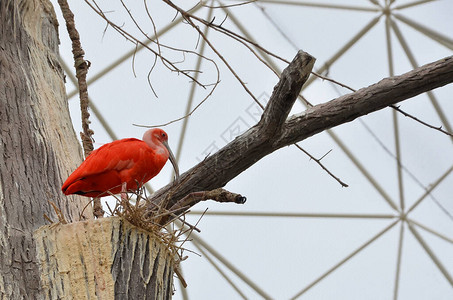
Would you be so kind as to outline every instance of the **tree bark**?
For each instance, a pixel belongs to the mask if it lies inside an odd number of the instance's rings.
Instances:
[[[56,215],[47,200],[53,201],[61,210],[67,221],[77,221],[86,201],[80,197],[65,197],[60,190],[62,179],[81,162],[82,158],[79,145],[72,126],[65,95],[64,76],[58,57],[58,48],[57,21],[50,1],[40,0],[0,0],[0,121],[1,125],[0,146],[1,157],[0,162],[0,299],[40,299],[39,269],[33,232],[39,227],[45,224],[44,213],[52,218]],[[89,209],[86,215],[91,216]]]
[[[299,93],[302,85],[307,80],[299,81],[300,74],[311,71],[312,64],[307,63],[313,59],[306,53],[299,52],[296,57],[284,71],[279,82],[275,87],[260,122],[238,137],[214,154],[210,156],[180,176],[179,180],[168,185],[156,192],[151,198],[150,211],[157,205],[164,203],[166,208],[170,208],[187,194],[198,191],[212,190],[224,186],[231,180],[263,157],[281,148],[303,140],[309,137],[328,129],[351,121],[359,117],[405,100],[427,91],[440,87],[453,82],[453,55],[418,68],[402,75],[386,78],[375,84],[319,105],[310,108],[300,114],[288,117],[289,112]],[[301,68],[305,70],[299,72],[293,71]]]
[[[101,219],[62,225],[50,225],[42,227],[35,234],[38,252],[38,256],[42,269],[41,277],[44,299],[171,299],[173,288],[173,258],[167,247],[159,238],[152,234],[139,229],[128,222],[118,217],[110,217]]]

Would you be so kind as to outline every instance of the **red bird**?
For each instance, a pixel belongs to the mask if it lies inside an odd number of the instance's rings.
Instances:
[[[142,140],[132,138],[128,138],[114,141],[103,146],[93,151],[79,167],[70,175],[62,186],[62,190],[65,195],[77,194],[89,197],[103,197],[112,194],[124,193],[131,190],[136,190],[141,186],[159,173],[169,158],[174,168],[177,179],[179,176],[179,169],[168,144],[168,136],[164,130],[160,129],[150,129],[145,132]]]

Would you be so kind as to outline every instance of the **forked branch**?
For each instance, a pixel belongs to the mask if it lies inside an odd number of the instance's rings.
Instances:
[[[304,81],[300,81],[301,74],[309,73],[313,65],[308,61],[315,60],[308,54],[300,51],[296,57],[282,74],[280,81],[275,88],[260,122],[238,137],[214,154],[210,156],[180,176],[179,180],[168,185],[155,193],[150,200],[150,207],[165,201],[165,207],[170,208],[187,195],[196,191],[212,190],[221,187],[262,158],[276,150],[300,141],[328,129],[351,121],[359,117],[405,100],[422,93],[453,82],[453,55],[426,65],[399,76],[390,77],[370,86],[308,109],[303,113],[287,118],[288,110],[293,104],[301,88]],[[288,71],[298,68],[304,71],[296,72]],[[272,109],[272,107],[281,107],[281,109]],[[284,120],[280,130],[281,120]],[[274,125],[278,128],[271,130]]]

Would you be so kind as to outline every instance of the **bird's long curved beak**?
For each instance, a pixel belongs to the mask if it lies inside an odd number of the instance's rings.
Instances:
[[[180,175],[179,172],[179,168],[176,161],[175,157],[172,152],[168,144],[169,143],[165,141],[161,143],[165,146],[169,153],[169,157],[170,161],[172,164],[175,172],[176,180],[178,179]]]

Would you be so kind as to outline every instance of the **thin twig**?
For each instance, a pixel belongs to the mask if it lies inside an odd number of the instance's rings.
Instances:
[[[204,6],[202,7],[213,8],[228,8],[233,7],[246,5],[252,3],[259,1],[257,0],[250,0],[246,1],[238,3],[226,5],[213,6],[211,5],[201,4]],[[201,2],[203,2],[202,0]]]
[[[61,210],[57,207],[55,203],[49,200],[48,202],[50,203],[54,210],[58,218],[59,222],[59,223],[63,224],[67,224],[67,222]],[[46,216],[47,215],[43,215],[49,220],[51,219]]]
[[[390,107],[397,111],[405,116],[410,118],[417,122],[418,122],[430,128],[441,132],[449,136],[453,137],[453,134],[452,134],[447,131],[443,130],[441,126],[439,127],[434,126],[425,122],[406,112],[400,109],[399,106],[394,105],[390,105]]]
[[[299,150],[303,152],[313,160],[324,170],[333,178],[339,183],[340,183],[342,187],[348,187],[348,184],[347,184],[342,181],[325,167],[321,162],[321,161],[331,150],[324,155],[319,159],[317,159],[314,157],[312,155],[297,144],[294,144]]]
[[[314,75],[319,78],[323,80],[329,81],[344,88],[348,89],[353,92],[356,92],[356,90],[352,88],[347,85],[335,80],[328,77],[327,77],[315,72],[310,72]]]

